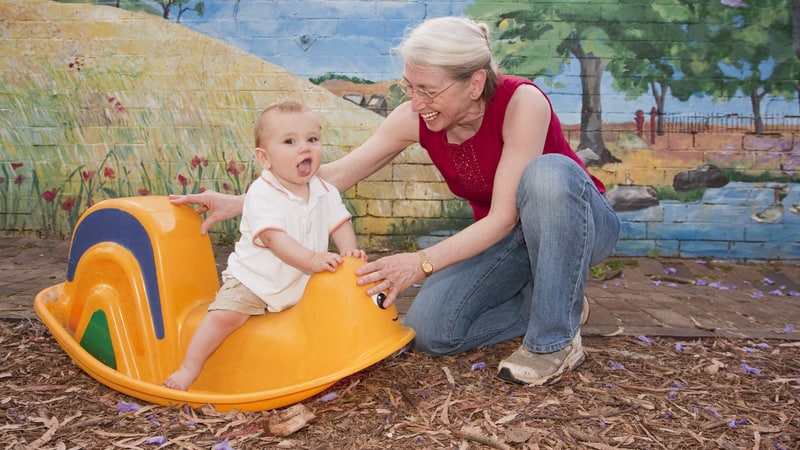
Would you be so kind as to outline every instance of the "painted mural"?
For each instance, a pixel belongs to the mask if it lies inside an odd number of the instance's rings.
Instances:
[[[293,97],[310,104],[322,116],[327,155],[332,159],[357,146],[403,98],[393,86],[402,69],[392,50],[407,28],[430,16],[466,15],[490,24],[496,41],[494,51],[504,71],[531,78],[547,92],[576,150],[592,171],[610,187],[609,195],[624,223],[618,254],[745,259],[800,260],[800,15],[789,0],[624,2],[508,1],[331,1],[315,2],[239,0],[24,2],[0,1],[0,77],[0,164],[0,229],[9,234],[68,235],[79,215],[93,202],[109,197],[189,192],[210,189],[240,194],[253,176],[250,123],[260,108],[274,101]],[[420,149],[414,148],[393,165],[345,193],[366,248],[424,246],[426,241],[458,229],[470,219],[468,209],[448,192]],[[228,222],[216,230],[219,240],[234,239],[237,224]]]

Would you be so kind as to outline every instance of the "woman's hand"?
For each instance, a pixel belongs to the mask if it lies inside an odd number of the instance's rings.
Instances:
[[[386,308],[391,305],[402,291],[412,286],[413,283],[421,279],[424,275],[421,269],[421,260],[419,255],[415,253],[402,253],[384,257],[356,268],[356,273],[359,277],[356,282],[360,286],[376,283],[367,289],[366,293],[371,296],[384,292],[387,296],[383,303]]]
[[[197,204],[201,205],[196,210],[198,214],[208,213],[201,225],[201,234],[205,235],[214,224],[239,216],[242,212],[244,197],[243,195],[236,195],[222,194],[212,190],[207,190],[201,193],[181,195],[169,195],[170,202],[176,205]]]

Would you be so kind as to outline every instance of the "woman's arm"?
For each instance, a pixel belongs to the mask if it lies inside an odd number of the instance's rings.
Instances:
[[[340,192],[344,192],[360,181],[368,177],[386,165],[407,147],[419,141],[418,115],[412,111],[410,101],[396,107],[381,124],[373,135],[358,147],[339,159],[325,164],[319,170],[319,177],[333,184]]]

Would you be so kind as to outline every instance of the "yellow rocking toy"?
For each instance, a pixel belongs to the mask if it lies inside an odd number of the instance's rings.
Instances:
[[[89,209],[79,221],[73,234],[65,282],[45,289],[35,297],[35,310],[65,351],[87,374],[111,388],[137,398],[159,404],[213,405],[219,410],[237,409],[251,411],[276,408],[299,402],[326,389],[339,380],[381,360],[402,348],[414,337],[414,331],[400,324],[395,306],[381,310],[356,282],[355,269],[362,262],[349,257],[337,272],[313,274],[299,303],[286,311],[252,317],[216,350],[189,391],[177,391],[160,384],[179,365],[192,335],[219,287],[218,274],[209,237],[199,235],[200,218],[189,206],[173,206],[166,197],[133,197],[102,201]]]

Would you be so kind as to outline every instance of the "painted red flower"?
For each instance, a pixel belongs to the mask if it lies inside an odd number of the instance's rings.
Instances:
[[[109,167],[105,167],[103,173],[103,175],[107,178],[111,179],[115,179],[116,175],[114,170],[113,169]]]
[[[61,204],[61,208],[65,211],[69,212],[70,211],[75,207],[76,203],[76,198],[74,197],[69,197]]]
[[[19,162],[20,163],[11,163],[11,166],[13,170],[15,170],[23,166],[23,163]]]
[[[177,181],[183,186],[187,186],[189,182],[189,180],[185,177],[184,176],[179,174],[177,177]]]
[[[194,169],[201,165],[204,167],[208,167],[208,162],[205,158],[195,155],[197,156],[194,156],[191,162],[191,168]]]
[[[51,188],[53,189],[43,192],[42,196],[44,200],[48,203],[52,203],[55,199],[57,195],[57,189],[55,188]]]
[[[229,162],[227,169],[228,172],[233,175],[240,175],[245,169],[245,165],[232,160],[232,161]]]
[[[140,196],[146,196],[150,194],[150,190],[142,188],[137,190]]]
[[[22,183],[25,179],[25,176],[21,174],[17,176],[14,182],[14,183],[18,185]]]
[[[223,183],[223,185],[222,186],[224,191],[231,191],[233,189],[231,185],[227,183]]]
[[[95,176],[96,172],[97,171],[82,171],[82,176],[85,181],[87,181],[91,179]]]

